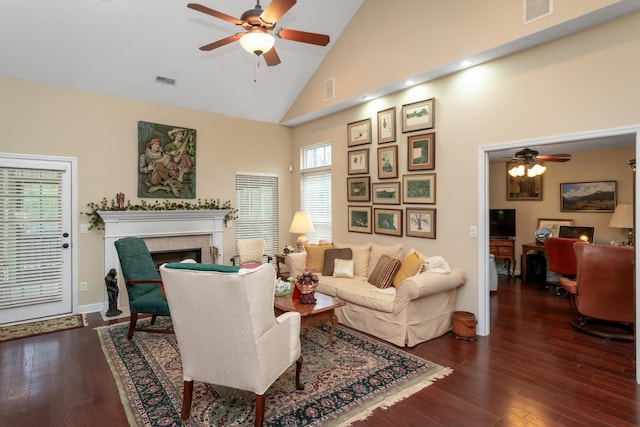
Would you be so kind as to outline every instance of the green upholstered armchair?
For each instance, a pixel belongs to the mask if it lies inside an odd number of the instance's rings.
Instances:
[[[145,243],[142,239],[135,237],[126,237],[116,241],[115,245],[118,255],[122,272],[124,278],[129,299],[130,319],[128,339],[132,339],[134,331],[173,333],[172,329],[167,330],[143,328],[137,327],[138,314],[152,314],[150,325],[154,324],[157,316],[169,316],[170,312],[160,277]]]

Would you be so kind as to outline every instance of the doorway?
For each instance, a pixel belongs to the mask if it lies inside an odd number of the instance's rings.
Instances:
[[[574,144],[581,149],[587,149],[606,148],[606,145],[586,147],[591,141],[602,141],[609,137],[616,137],[627,135],[634,141],[636,159],[640,150],[640,126],[617,128],[570,135],[565,135],[534,140],[519,141],[479,147],[479,172],[478,179],[481,184],[481,188],[478,200],[478,267],[479,282],[478,287],[478,334],[487,336],[490,332],[489,279],[489,220],[488,216],[489,206],[489,157],[504,150],[510,150],[526,146],[553,145],[559,147],[568,146],[565,144]],[[640,318],[640,293],[636,293],[636,318]],[[640,355],[640,345],[636,341],[636,360]],[[638,188],[636,175],[636,181],[634,199],[638,200]],[[636,370],[636,382],[640,384],[640,370]],[[636,284],[640,275],[636,269]],[[636,260],[638,254],[636,245]]]
[[[73,230],[75,209],[73,194],[75,171],[75,159],[4,154],[0,154],[1,217],[0,236],[0,325],[74,313],[77,307],[74,287],[75,243]]]

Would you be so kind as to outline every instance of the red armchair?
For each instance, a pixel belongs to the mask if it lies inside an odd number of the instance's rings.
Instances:
[[[577,275],[575,280],[561,277],[561,285],[570,294],[574,310],[578,313],[579,317],[571,322],[574,327],[584,332],[601,337],[618,340],[634,341],[635,308],[634,287],[634,248],[630,246],[611,246],[587,243],[582,241],[574,244],[574,249],[577,261]]]
[[[575,278],[577,271],[577,266],[576,257],[573,246],[580,239],[570,238],[564,238],[548,237],[544,242],[545,250],[548,262],[548,269],[551,271],[571,279]],[[562,286],[558,285],[556,288],[556,294],[559,294]]]

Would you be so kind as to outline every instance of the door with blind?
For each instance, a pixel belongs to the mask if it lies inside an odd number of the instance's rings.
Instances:
[[[71,160],[57,160],[29,159],[25,157],[0,155],[0,213],[1,217],[0,232],[0,325],[4,324],[73,313],[71,232],[72,222],[72,179],[73,165]]]
[[[257,174],[238,172],[236,176],[236,206],[237,210],[236,229],[236,240],[243,239],[265,239],[265,254],[272,255],[279,253],[278,232],[278,176],[269,174]]]

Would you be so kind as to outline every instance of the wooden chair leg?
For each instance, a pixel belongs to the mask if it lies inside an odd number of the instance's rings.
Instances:
[[[305,385],[300,382],[300,375],[303,363],[303,357],[304,356],[300,355],[296,362],[296,372],[295,376],[296,384],[296,389],[299,390],[304,390],[304,386]]]
[[[157,315],[153,314],[152,313],[151,322],[150,320],[150,325],[154,325],[157,317]]]
[[[129,328],[127,337],[129,341],[130,340],[131,340],[133,336],[137,321],[137,313],[131,313],[130,318]]]
[[[259,427],[263,426],[264,419],[265,405],[265,398],[264,394],[260,395],[256,393],[256,406],[255,421],[254,426]]]
[[[181,420],[187,420],[190,416],[190,412],[192,401],[193,385],[193,381],[184,381],[183,394],[183,405],[181,415]]]

